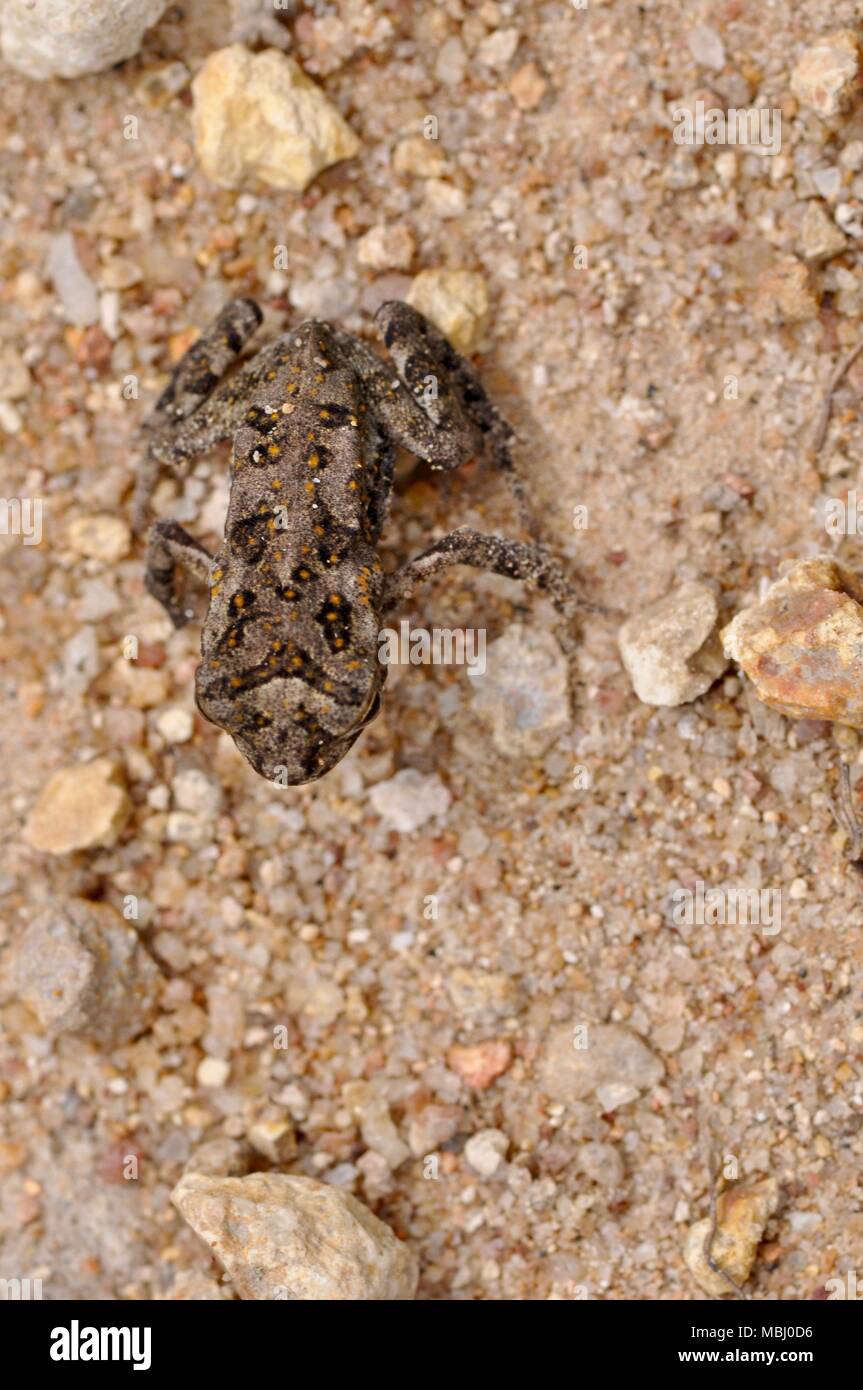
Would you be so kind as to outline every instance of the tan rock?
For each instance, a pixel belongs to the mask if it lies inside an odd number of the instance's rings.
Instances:
[[[739,613],[720,635],[726,654],[738,664],[753,683],[761,701],[789,717],[829,720],[863,729],[863,582],[827,556],[799,562],[781,579],[772,585],[764,599]]]
[[[416,241],[410,228],[405,224],[397,224],[390,226],[381,225],[372,228],[357,242],[357,258],[360,264],[376,270],[397,269],[407,269],[413,261],[416,251]]]
[[[541,102],[547,90],[547,83],[535,62],[529,62],[518,69],[510,80],[508,89],[516,104],[523,111],[534,110]]]
[[[826,261],[843,252],[847,245],[845,237],[820,204],[814,200],[807,203],[801,226],[800,248],[805,259],[812,261]]]
[[[622,1026],[587,1023],[574,1027],[568,1024],[554,1028],[549,1036],[541,1062],[540,1072],[542,1089],[554,1099],[568,1103],[583,1100],[595,1093],[604,1112],[609,1112],[635,1099],[640,1092],[655,1087],[664,1075],[664,1066],[635,1032]]]
[[[22,834],[28,844],[40,851],[59,855],[114,844],[125,825],[131,811],[131,803],[126,791],[122,765],[112,758],[102,757],[91,762],[61,769],[50,778],[29,817]]]
[[[489,313],[489,300],[484,278],[479,274],[463,270],[450,270],[438,269],[422,271],[414,280],[407,295],[407,301],[427,317],[440,329],[459,352],[470,354],[478,349]]]
[[[369,1301],[413,1299],[418,1275],[416,1255],[358,1200],[343,1190],[309,1178],[269,1173],[230,1178],[191,1173],[180,1179],[171,1199],[186,1221],[213,1250],[242,1299]]]
[[[251,1145],[256,1151],[273,1163],[282,1164],[290,1162],[297,1152],[297,1144],[293,1123],[288,1119],[260,1120],[251,1126],[248,1132],[248,1138]]]
[[[512,1049],[509,1041],[498,1039],[491,1039],[478,1044],[468,1045],[455,1044],[447,1051],[447,1066],[469,1085],[481,1090],[486,1089],[510,1066],[512,1058]]]
[[[720,1194],[717,1201],[717,1229],[710,1252],[713,1262],[723,1270],[739,1288],[745,1284],[751,1273],[766,1224],[778,1207],[779,1191],[775,1178],[768,1178],[757,1182],[737,1185]],[[708,1264],[706,1246],[712,1224],[709,1217],[695,1223],[688,1232],[685,1255],[687,1265],[704,1291],[715,1297],[734,1293],[732,1286]]]
[[[791,75],[791,90],[801,103],[814,111],[823,119],[829,119],[847,110],[851,105],[857,88],[860,69],[860,46],[856,34],[850,30],[840,30],[822,37],[804,51]]]
[[[446,169],[446,158],[444,152],[438,142],[421,136],[407,136],[397,144],[393,156],[393,168],[396,173],[417,177],[431,177],[440,176]]]
[[[67,533],[70,548],[83,557],[100,560],[107,564],[117,563],[130,553],[131,535],[129,526],[120,518],[106,513],[76,517],[70,522]]]
[[[40,911],[13,942],[0,974],[0,992],[24,1001],[48,1034],[79,1033],[105,1045],[125,1044],[146,1029],[157,1007],[158,968],[142,946],[134,929],[108,904],[72,898]]]
[[[273,48],[254,54],[238,43],[210,54],[191,85],[194,97],[193,125],[198,156],[205,173],[222,187],[241,188],[255,179],[275,188],[302,192],[324,168],[358,153],[361,142],[323,92],[290,57]]]
[[[622,659],[639,700],[657,706],[672,707],[692,701],[704,694],[727,667],[727,659],[722,652],[717,630],[718,608],[715,595],[707,586],[694,581],[682,584],[660,600],[637,613],[620,627],[618,641]]]
[[[819,312],[822,292],[820,284],[809,267],[792,254],[782,257],[759,276],[754,304],[754,311],[757,317],[765,321],[792,323],[816,318]]]

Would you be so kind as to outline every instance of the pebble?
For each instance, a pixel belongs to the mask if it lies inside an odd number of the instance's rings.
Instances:
[[[446,167],[446,159],[443,151],[438,143],[423,136],[409,136],[398,142],[393,154],[393,168],[396,173],[420,177],[433,177],[441,175]]]
[[[70,522],[67,532],[68,543],[75,553],[84,557],[99,560],[112,566],[128,555],[131,547],[131,534],[129,526],[122,519],[109,514],[96,514],[76,517]]]
[[[256,179],[274,188],[302,192],[323,169],[359,153],[361,142],[326,96],[291,57],[272,48],[254,54],[238,43],[209,55],[192,84],[194,99],[193,126],[198,157],[205,174],[222,187],[238,188]]]
[[[386,781],[375,784],[369,791],[369,799],[375,812],[379,815],[386,826],[401,833],[411,833],[436,816],[445,816],[451,803],[451,794],[436,773],[425,775],[408,768],[400,771]]]
[[[598,1141],[588,1141],[579,1148],[575,1163],[575,1171],[584,1174],[602,1188],[612,1190],[622,1183],[624,1176],[624,1165],[618,1149],[612,1144]]]
[[[481,1177],[490,1178],[495,1174],[504,1162],[509,1145],[508,1136],[499,1129],[487,1128],[477,1132],[468,1139],[464,1149],[464,1156],[471,1168]]]
[[[542,1088],[555,1100],[565,1102],[581,1101],[596,1093],[603,1112],[607,1113],[635,1099],[640,1092],[654,1088],[664,1075],[664,1066],[637,1034],[620,1025],[584,1024],[586,1046],[577,1046],[583,1040],[571,1025],[562,1025],[553,1030],[546,1047],[540,1070]]]
[[[491,973],[455,966],[447,980],[447,988],[453,1007],[461,1017],[468,1021],[478,1023],[488,1023],[515,1013],[518,1001],[518,990],[510,976],[502,973]]]
[[[31,847],[42,852],[59,855],[115,844],[127,822],[132,808],[126,789],[122,764],[110,757],[101,757],[89,763],[70,766],[53,774],[43,790],[24,827],[23,837]]]
[[[741,1288],[749,1278],[767,1222],[777,1209],[779,1202],[779,1189],[775,1179],[767,1178],[760,1181],[734,1186],[719,1195],[717,1202],[717,1229],[711,1251],[712,1259]],[[705,1218],[691,1225],[686,1242],[685,1257],[687,1265],[702,1289],[713,1297],[735,1294],[730,1284],[710,1268],[705,1255],[705,1245],[711,1229],[711,1218]]]
[[[691,702],[706,692],[725,670],[728,663],[722,652],[717,630],[718,607],[715,595],[706,585],[692,581],[683,584],[658,601],[626,621],[619,630],[618,642],[623,662],[638,698],[644,703],[657,706],[672,707]]]
[[[295,1157],[297,1150],[296,1136],[292,1122],[288,1119],[257,1121],[248,1129],[248,1141],[257,1152],[274,1164],[286,1164]]]
[[[508,90],[519,109],[523,111],[531,111],[539,106],[548,88],[548,84],[534,61],[517,68],[508,85]]]
[[[407,301],[432,321],[460,353],[468,355],[476,351],[481,343],[489,313],[489,302],[486,284],[482,275],[464,270],[431,269],[420,272],[413,281],[407,295]]]
[[[817,262],[828,260],[844,251],[847,245],[845,237],[818,202],[809,201],[802,220],[800,239],[801,252],[805,259]]]
[[[214,820],[221,812],[223,797],[222,789],[218,782],[199,769],[192,768],[181,771],[172,779],[171,790],[178,809],[207,820]]]
[[[758,318],[770,322],[777,321],[791,323],[809,320],[818,317],[822,294],[821,287],[806,264],[793,255],[785,255],[759,275],[753,307],[754,312]]]
[[[493,743],[500,753],[510,758],[533,757],[544,753],[570,723],[569,673],[566,658],[558,642],[550,632],[521,624],[513,624],[487,649],[486,672],[473,678],[473,709],[489,726]]]
[[[178,744],[186,742],[191,738],[194,727],[194,720],[192,715],[184,709],[173,707],[161,712],[156,718],[155,722],[158,733],[169,744]]]
[[[30,372],[19,352],[10,345],[0,350],[0,400],[9,401],[24,399],[29,395],[31,384]]]
[[[853,199],[837,205],[835,212],[835,217],[837,225],[841,230],[856,239],[863,238],[863,203],[858,199]]]
[[[171,1195],[173,1203],[190,1226],[213,1251],[242,1299],[289,1301],[402,1301],[414,1298],[419,1269],[415,1255],[393,1232],[350,1193],[306,1177],[270,1173],[231,1178],[192,1173],[183,1176]]]
[[[480,1090],[486,1089],[509,1068],[512,1060],[512,1048],[508,1040],[492,1039],[478,1044],[466,1045],[454,1044],[447,1052],[447,1066],[468,1085]]]
[[[198,1065],[196,1072],[196,1078],[199,1085],[203,1088],[209,1088],[218,1089],[225,1085],[230,1074],[230,1063],[226,1060],[214,1057],[204,1057]]]
[[[357,258],[360,264],[376,270],[397,269],[409,269],[416,253],[416,241],[410,228],[405,224],[396,224],[388,227],[382,225],[371,228],[357,243]]]
[[[771,708],[790,717],[832,721],[863,729],[863,586],[856,576],[826,555],[799,562],[769,588],[763,600],[741,611],[720,634],[726,652],[753,682],[757,696]]]
[[[67,321],[79,328],[86,328],[99,322],[100,310],[98,290],[93,281],[80,264],[72,234],[68,232],[61,232],[51,237],[46,266],[46,270],[61,303]]]
[[[105,70],[137,53],[145,30],[157,22],[167,7],[168,0],[58,0],[6,0],[0,12],[0,50],[5,61],[30,78],[43,80],[55,77],[72,78]]]
[[[706,24],[697,24],[689,32],[687,38],[689,48],[693,58],[701,66],[719,71],[725,64],[725,51],[721,37],[716,30]]]
[[[850,30],[840,30],[822,37],[805,50],[791,74],[791,90],[800,102],[814,111],[823,119],[833,118],[850,107],[854,96],[860,65],[860,47],[856,34]]]
[[[107,904],[72,898],[37,914],[14,943],[3,965],[3,983],[34,1012],[44,1030],[53,1036],[62,1033],[83,1034],[97,1042],[110,1046],[124,1044],[144,1031],[154,1015],[160,971],[140,943],[136,932]]]
[[[478,46],[476,55],[479,62],[485,66],[498,70],[506,68],[514,56],[520,40],[520,34],[518,30],[510,28],[496,30],[484,38]]]
[[[448,1142],[466,1125],[465,1116],[463,1108],[457,1105],[437,1104],[433,1103],[423,1107],[411,1120],[408,1130],[408,1141],[410,1152],[416,1157],[422,1157],[435,1151]]]
[[[100,648],[95,628],[86,624],[64,644],[62,651],[62,689],[66,696],[80,696],[87,690],[102,668],[102,660]]]

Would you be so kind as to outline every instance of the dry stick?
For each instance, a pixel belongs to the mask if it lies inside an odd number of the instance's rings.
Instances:
[[[811,447],[814,454],[819,454],[823,446],[829,424],[834,394],[843,380],[848,371],[863,350],[863,339],[861,339],[837,365],[829,381],[814,434]]]
[[[712,1147],[708,1154],[708,1163],[710,1186],[710,1214],[711,1226],[704,1243],[703,1252],[707,1265],[715,1275],[726,1281],[737,1298],[744,1301],[750,1301],[750,1295],[744,1292],[732,1277],[712,1256],[712,1247],[718,1230],[718,1190],[720,1166],[716,1160],[715,1151]]]
[[[857,817],[853,796],[850,765],[843,758],[840,763],[840,773],[838,805],[828,798],[828,804],[838,827],[846,834],[851,842],[851,848],[846,854],[852,864],[857,864],[861,857],[861,848],[863,848],[863,832]]]

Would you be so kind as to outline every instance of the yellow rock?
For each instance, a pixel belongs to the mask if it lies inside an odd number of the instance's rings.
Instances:
[[[749,1278],[766,1225],[778,1206],[779,1192],[775,1179],[769,1178],[757,1182],[735,1186],[722,1193],[717,1200],[717,1231],[712,1243],[711,1255],[714,1263],[727,1273],[738,1287],[742,1287]],[[706,1244],[711,1228],[711,1220],[707,1218],[695,1223],[688,1232],[685,1255],[687,1265],[704,1291],[714,1296],[733,1293],[732,1287],[723,1277],[712,1270],[707,1260]]]
[[[104,756],[89,763],[63,768],[51,777],[31,813],[23,833],[28,844],[40,851],[59,855],[114,844],[127,821],[131,810],[131,803],[125,789],[121,763]]]
[[[755,685],[760,700],[788,717],[829,720],[863,729],[863,583],[829,557],[819,557],[798,563],[770,588],[763,601],[740,612],[720,634],[725,654],[736,662]]]
[[[483,276],[464,270],[448,270],[438,269],[422,271],[413,281],[406,300],[427,317],[440,329],[459,352],[469,355],[479,347],[489,312],[488,294]]]
[[[193,124],[199,161],[207,176],[223,187],[239,188],[257,179],[274,188],[302,192],[324,168],[358,153],[361,142],[323,92],[290,57],[273,48],[254,54],[238,43],[211,54],[192,83],[194,102]]]

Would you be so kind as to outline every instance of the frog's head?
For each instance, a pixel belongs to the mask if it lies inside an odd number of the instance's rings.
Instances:
[[[228,732],[243,755],[257,773],[277,785],[290,786],[316,781],[332,769],[346,755],[364,729],[379,713],[386,668],[376,663],[365,668],[363,683],[339,688],[314,690],[298,679],[279,675],[257,684],[251,682],[244,688],[226,688],[225,683],[208,679],[204,666],[198,668],[196,687],[197,705],[205,717]]]

